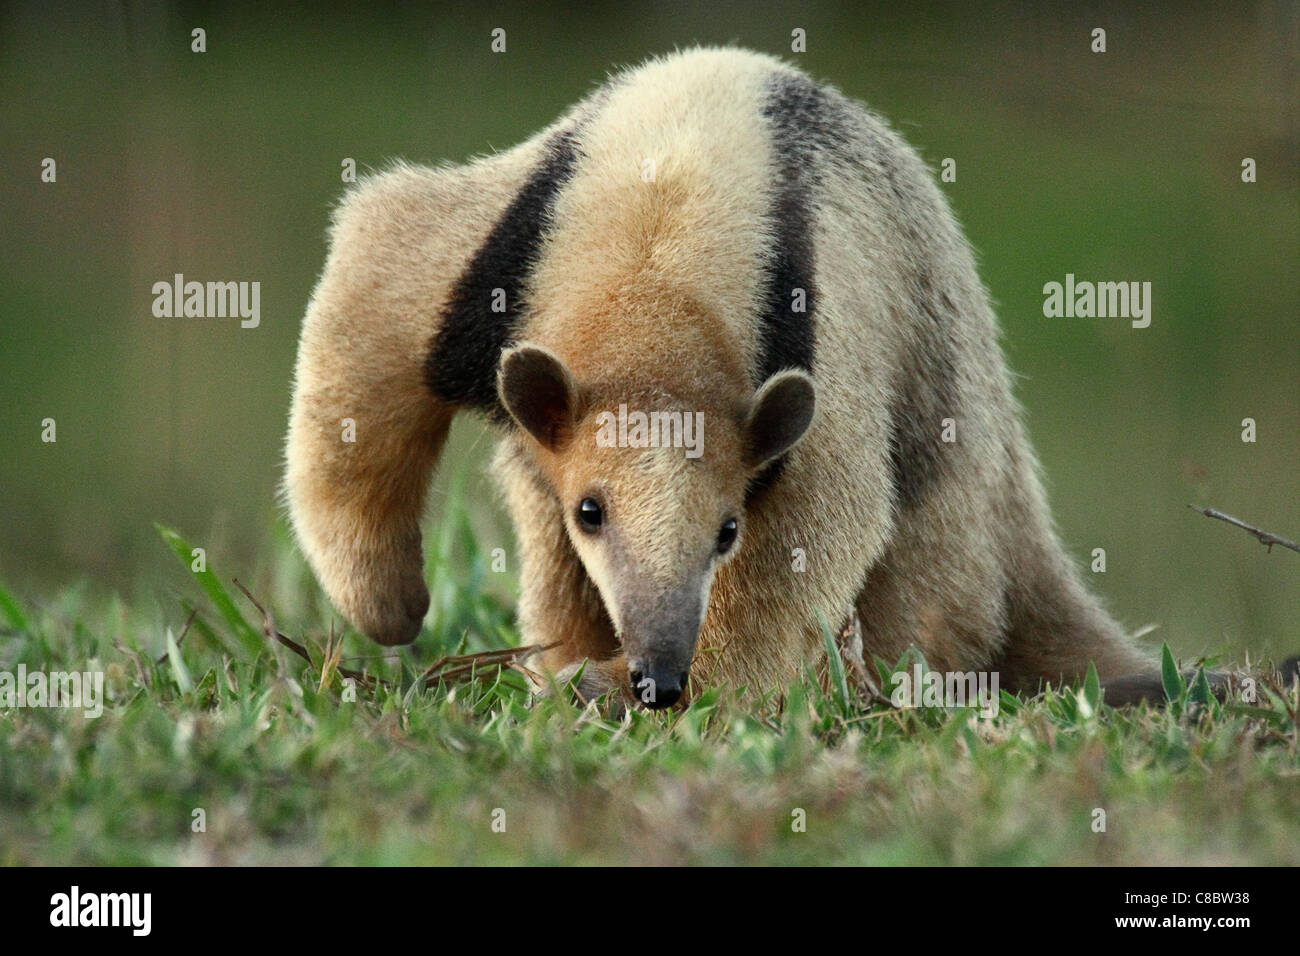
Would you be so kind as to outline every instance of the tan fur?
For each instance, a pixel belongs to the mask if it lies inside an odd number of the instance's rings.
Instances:
[[[760,112],[764,79],[791,68],[740,50],[697,50],[650,62],[610,85],[584,134],[578,173],[557,195],[549,233],[528,284],[528,310],[515,340],[556,359],[573,385],[572,406],[552,441],[516,426],[505,430],[494,467],[518,531],[522,560],[521,624],[525,642],[558,643],[544,663],[555,672],[592,657],[588,691],[627,681],[621,644],[655,642],[653,614],[686,612],[697,583],[708,592],[691,671],[693,683],[779,688],[824,659],[819,617],[837,633],[855,608],[865,656],[893,661],[915,644],[939,670],[1001,669],[1003,685],[1018,690],[1079,675],[1091,658],[1104,677],[1141,669],[1146,663],[1080,583],[1056,538],[997,340],[996,326],[969,250],[937,188],[917,156],[871,113],[853,114],[874,179],[835,170],[817,187],[815,414],[766,501],[746,514],[744,489],[761,464],[749,460],[759,287],[774,238],[765,218],[772,170],[780,160]],[[288,446],[287,490],[299,540],[331,599],[360,628],[385,644],[411,640],[427,605],[417,531],[424,492],[455,408],[436,400],[421,375],[453,284],[540,157],[544,140],[571,117],[512,150],[459,167],[391,170],[358,186],[336,214],[329,260],[304,321]],[[915,304],[923,281],[961,317],[949,330],[959,441],[943,447],[943,474],[914,510],[896,510],[888,463],[892,407],[930,358]],[[596,448],[596,414],[620,405],[704,412],[705,457],[687,462],[679,449]],[[606,529],[595,539],[575,529],[574,508],[592,488],[608,502]],[[708,558],[721,519],[740,519],[740,539],[725,558]],[[340,443],[340,419],[357,420],[357,444]],[[792,550],[806,551],[807,570],[793,570]],[[641,179],[644,159],[655,161],[655,182]]]
[[[330,256],[307,313],[300,342],[287,447],[286,491],[299,541],[326,591],[352,622],[381,643],[400,643],[412,639],[429,603],[421,566],[419,521],[428,484],[454,410],[438,406],[422,379],[433,308],[446,297],[468,249],[482,241],[494,218],[523,179],[534,157],[521,150],[460,169],[429,170],[402,166],[371,179],[350,195],[334,215]],[[344,418],[356,421],[356,443],[342,442]],[[454,205],[459,216],[440,215]]]

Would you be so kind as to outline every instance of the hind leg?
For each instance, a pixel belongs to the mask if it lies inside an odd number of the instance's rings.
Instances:
[[[932,669],[940,671],[987,670],[1002,649],[1006,627],[1005,570],[989,546],[991,532],[984,518],[959,507],[977,493],[956,487],[963,477],[954,471],[942,496],[937,494],[900,514],[888,548],[871,570],[855,602],[863,629],[864,657],[869,665],[876,656],[892,667],[910,647],[919,649]]]

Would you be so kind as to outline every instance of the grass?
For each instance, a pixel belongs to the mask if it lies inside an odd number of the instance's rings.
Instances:
[[[451,503],[429,548],[435,622],[410,650],[379,655],[356,634],[333,638],[325,609],[304,583],[304,570],[281,535],[276,565],[258,583],[269,588],[276,629],[295,618],[311,623],[292,636],[311,662],[266,639],[259,614],[220,568],[195,572],[192,545],[170,529],[159,529],[191,579],[155,609],[74,586],[46,600],[24,600],[0,588],[0,668],[104,670],[108,702],[97,720],[71,709],[0,709],[0,863],[13,864],[314,864],[576,863],[1151,864],[1294,863],[1300,842],[1300,751],[1297,746],[1297,695],[1263,688],[1256,706],[1219,705],[1167,661],[1168,708],[1118,711],[1105,706],[1094,681],[1025,701],[1003,694],[998,717],[981,721],[974,710],[900,709],[854,699],[836,666],[823,687],[810,679],[765,702],[708,690],[680,713],[631,712],[616,718],[598,705],[580,706],[564,694],[532,702],[518,673],[487,666],[472,682],[425,684],[424,671],[437,657],[514,645],[510,600],[497,587],[459,504]],[[362,669],[375,679],[345,684],[346,668]],[[1094,832],[1097,809],[1105,811],[1106,832]]]

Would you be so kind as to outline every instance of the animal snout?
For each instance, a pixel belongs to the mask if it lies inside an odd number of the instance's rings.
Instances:
[[[651,709],[662,709],[672,706],[680,699],[686,687],[689,669],[665,662],[633,660],[629,665],[629,677],[633,692],[640,701]]]

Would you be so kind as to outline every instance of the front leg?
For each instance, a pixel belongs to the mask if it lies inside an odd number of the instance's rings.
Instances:
[[[613,692],[611,699],[621,705],[634,700],[633,691],[629,684],[626,659],[622,654],[610,660],[593,660],[586,658],[569,664],[555,673],[555,681],[560,687],[569,683],[582,672],[573,689],[580,703],[586,704]]]
[[[614,686],[621,667],[622,680],[626,684],[626,666],[619,655],[620,645],[596,587],[591,582],[564,529],[561,506],[532,469],[519,440],[511,435],[501,442],[492,469],[504,493],[520,549],[521,587],[518,615],[524,643],[548,646],[538,659],[542,671],[558,678],[564,672],[570,678],[584,660],[602,665],[598,668],[588,667],[582,682],[593,698]]]

